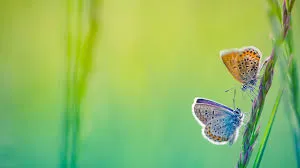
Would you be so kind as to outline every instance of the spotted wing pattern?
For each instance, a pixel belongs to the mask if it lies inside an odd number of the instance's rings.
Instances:
[[[203,131],[204,136],[205,136],[211,141],[216,144],[221,143],[226,143],[233,138],[235,138],[232,136],[235,136],[235,132],[237,131],[237,125],[234,124],[230,116],[226,116],[228,117],[222,117],[216,118],[208,122]],[[234,117],[236,116],[231,116]]]
[[[218,117],[227,116],[231,114],[233,110],[225,106],[210,100],[204,99],[197,99],[193,106],[193,114],[196,120],[202,124],[202,125],[206,125],[209,121],[214,119]]]
[[[249,82],[251,80],[256,78],[259,71],[260,62],[261,54],[260,50],[255,47],[251,46],[247,47],[245,47],[241,49],[237,49],[225,50],[220,52],[220,55],[223,61],[223,62],[229,71],[233,76],[235,79],[244,84]]]
[[[197,98],[196,98],[192,108],[193,108],[193,114],[196,120],[201,124],[203,128],[202,130],[203,136],[211,142],[218,145],[225,144],[229,142],[231,144],[236,140],[235,138],[237,134],[238,130],[238,126],[239,127],[242,120],[236,115],[235,115],[233,110],[223,105],[213,101],[207,99]]]

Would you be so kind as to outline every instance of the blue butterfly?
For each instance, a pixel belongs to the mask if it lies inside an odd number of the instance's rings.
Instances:
[[[244,115],[238,107],[234,110],[226,106],[210,100],[202,98],[195,98],[192,108],[193,116],[202,127],[202,133],[205,138],[210,142],[217,145],[223,145],[229,143],[231,146],[237,139],[239,131],[238,131],[243,121]]]

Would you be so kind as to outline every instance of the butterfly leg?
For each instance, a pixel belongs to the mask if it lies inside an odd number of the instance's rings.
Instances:
[[[253,88],[253,92],[254,90],[258,95],[259,91],[256,87],[251,87]]]
[[[257,89],[251,86],[249,88],[250,93],[255,97],[258,95],[258,90],[255,90]]]
[[[252,93],[256,98],[258,94],[259,93],[254,91],[254,90],[249,91],[252,92]]]
[[[252,84],[247,86],[251,88],[251,90],[258,92],[257,93],[260,91],[256,88],[256,84]]]
[[[248,84],[244,84],[242,90],[246,91],[249,90],[249,94],[251,94],[251,96],[256,97],[258,94],[258,90],[254,87],[256,86],[250,83],[246,83]]]
[[[256,98],[258,94],[254,91],[255,90],[250,89],[250,93],[254,99],[255,98]]]
[[[254,86],[250,86],[252,85],[248,86],[251,88],[249,89],[252,94],[256,97],[258,96],[259,92],[259,90]]]

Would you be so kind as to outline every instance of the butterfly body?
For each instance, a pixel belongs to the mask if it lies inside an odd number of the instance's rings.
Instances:
[[[243,84],[242,89],[244,91],[248,89],[254,89],[252,88],[256,85],[257,79],[257,75],[259,74],[261,58],[262,54],[261,54],[260,50],[253,46],[250,46],[239,49],[235,48],[235,49],[224,50],[220,52],[220,55],[223,62],[228,70],[236,80]]]
[[[196,98],[192,107],[193,115],[194,117],[202,127],[202,132],[203,136],[213,144],[222,145],[229,143],[229,145],[233,144],[236,140],[238,136],[238,131],[240,127],[243,120],[243,113],[239,109],[233,110],[226,106],[208,99],[200,98]]]

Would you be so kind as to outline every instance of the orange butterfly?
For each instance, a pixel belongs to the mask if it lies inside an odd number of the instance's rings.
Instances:
[[[244,47],[240,49],[235,48],[235,49],[222,50],[220,53],[221,58],[223,62],[229,71],[237,81],[239,81],[242,85],[242,90],[245,91],[249,88],[252,93],[255,88],[255,87],[260,69],[260,64],[262,55],[259,49],[253,46],[247,46],[249,47]]]

